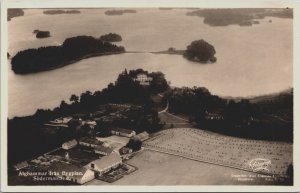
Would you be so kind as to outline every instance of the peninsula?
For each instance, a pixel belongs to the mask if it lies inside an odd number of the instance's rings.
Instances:
[[[67,65],[74,63],[82,59],[98,56],[114,54],[125,53],[125,47],[115,45],[108,42],[103,42],[102,40],[95,38],[91,36],[78,36],[66,39],[61,46],[52,46],[42,47],[35,49],[29,49],[18,52],[14,57],[13,55],[11,62],[12,66],[12,70],[17,74],[25,74],[38,72],[45,71],[58,68]]]
[[[262,8],[250,9],[243,8],[245,9],[201,9],[189,12],[185,15],[191,16],[195,16],[202,17],[204,18],[203,22],[208,25],[213,26],[226,26],[231,25],[248,26],[252,26],[252,24],[259,24],[256,21],[253,23],[254,20],[259,19],[263,19],[266,17],[292,18],[293,18],[293,10],[291,9],[279,9],[281,8],[275,9],[266,9]]]
[[[15,8],[11,9],[8,9],[7,12],[7,21],[9,21],[13,18],[15,17],[19,17],[24,15],[24,13],[23,9]]]

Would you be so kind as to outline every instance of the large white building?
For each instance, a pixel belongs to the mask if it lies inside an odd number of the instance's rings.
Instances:
[[[112,169],[116,168],[122,164],[122,160],[120,156],[116,153],[114,152],[110,154],[99,159],[93,161],[87,165],[85,167],[88,169],[90,169],[97,172],[100,176],[106,173]]]
[[[135,79],[134,77],[134,81],[135,81],[139,82],[140,85],[150,85],[150,82],[154,79],[151,77],[147,76],[147,74],[143,73],[141,73],[137,75]]]

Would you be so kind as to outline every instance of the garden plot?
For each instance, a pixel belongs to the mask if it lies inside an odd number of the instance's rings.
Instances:
[[[189,128],[173,128],[175,129],[170,129],[159,132],[156,136],[146,141],[143,145],[145,148],[158,151],[176,155],[192,159],[235,168],[267,174],[280,174],[285,175],[289,164],[292,164],[292,144],[283,142],[273,142],[258,140],[252,140],[226,136],[207,131]]]

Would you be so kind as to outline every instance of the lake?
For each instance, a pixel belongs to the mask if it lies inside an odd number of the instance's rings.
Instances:
[[[126,68],[127,70],[141,68],[150,71],[161,71],[166,75],[166,79],[170,81],[172,86],[192,86],[207,87],[211,93],[223,96],[245,97],[278,92],[293,86],[293,23],[293,19],[267,18],[260,20],[260,24],[247,27],[232,25],[224,27],[213,27],[203,24],[203,18],[186,16],[187,9],[162,10],[154,9],[137,9],[137,13],[131,13],[118,16],[108,16],[104,14],[105,9],[83,9],[80,14],[44,15],[42,9],[26,9],[24,17],[17,17],[8,22],[8,51],[12,57],[19,51],[30,48],[36,48],[44,46],[61,44],[66,38],[81,35],[90,35],[96,37],[111,32],[120,34],[124,40],[117,45],[124,45],[127,51],[140,51],[144,53],[130,53],[97,57],[82,60],[74,64],[50,71],[25,75],[14,75],[9,61],[8,68],[9,99],[8,103],[9,117],[29,115],[34,113],[39,108],[53,108],[59,105],[62,99],[68,101],[72,94],[79,94],[88,90],[91,91],[100,90],[116,80],[118,74]],[[148,52],[165,50],[172,46],[178,49],[185,49],[190,42],[199,39],[203,39],[213,45],[216,51],[217,62],[213,64],[200,64],[188,61],[181,56],[176,55],[152,54]],[[50,31],[52,37],[43,39],[36,39],[33,33],[35,29]],[[273,20],[269,23],[269,19]]]

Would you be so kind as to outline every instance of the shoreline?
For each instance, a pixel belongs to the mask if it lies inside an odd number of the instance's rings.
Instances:
[[[13,71],[15,75],[25,75],[38,73],[43,72],[54,70],[60,68],[61,68],[68,65],[73,64],[80,61],[84,59],[86,59],[94,57],[110,55],[119,54],[129,53],[131,52],[122,51],[118,51],[116,52],[109,52],[95,53],[89,54],[77,59],[72,60],[67,62],[62,63],[52,67],[43,69],[43,70],[31,72],[25,73],[16,73]]]
[[[25,73],[16,73],[14,72],[15,75],[20,75],[24,76],[25,75],[32,74],[49,71],[64,67],[65,66],[78,62],[82,60],[94,57],[105,56],[117,54],[131,54],[129,53],[137,54],[142,53],[147,54],[145,53],[154,54],[160,54],[179,55],[183,55],[183,54],[185,50],[178,50],[174,52],[164,51],[151,52],[147,51],[121,51],[113,52],[95,53],[86,55],[80,58],[69,61],[52,67],[43,69],[43,70],[31,72]]]

